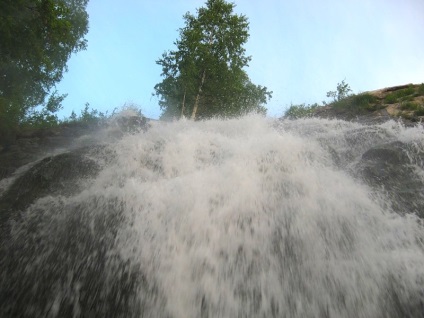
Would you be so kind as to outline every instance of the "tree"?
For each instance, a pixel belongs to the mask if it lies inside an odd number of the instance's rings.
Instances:
[[[345,83],[345,80],[341,81],[343,82],[337,84],[337,90],[335,91],[331,91],[327,92],[326,96],[329,97],[333,98],[333,100],[334,102],[342,100],[348,97],[352,91],[349,85],[350,84]]]
[[[87,43],[84,37],[88,30],[88,16],[86,9],[88,0],[1,0],[0,6],[0,125],[12,127],[17,125],[31,109],[44,103],[55,84],[61,80],[64,72],[68,70],[66,64],[72,53],[85,49]],[[56,112],[65,95],[58,96],[54,91],[45,105],[45,111]]]
[[[163,80],[155,86],[155,93],[160,98],[159,103],[163,112],[162,117],[174,117],[187,116],[193,119],[200,118],[208,118],[219,115],[226,117],[235,116],[253,111],[265,113],[267,109],[263,106],[272,95],[265,87],[254,85],[243,69],[252,58],[247,56],[243,47],[249,37],[247,17],[232,13],[235,5],[222,0],[207,0],[206,7],[199,8],[196,16],[189,13],[184,14],[185,26],[179,30],[180,38],[174,43],[178,49],[174,51],[166,51],[156,63],[162,67]]]

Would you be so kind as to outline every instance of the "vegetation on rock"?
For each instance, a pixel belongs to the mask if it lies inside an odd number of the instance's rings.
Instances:
[[[345,80],[341,81],[343,82],[337,84],[337,86],[336,91],[331,91],[327,92],[326,96],[329,97],[333,98],[333,101],[336,102],[343,100],[350,96],[352,91],[349,85],[350,84],[345,83]]]
[[[350,118],[360,115],[365,115],[382,111],[386,111],[387,116],[396,117],[400,117],[412,121],[420,121],[424,115],[424,83],[419,85],[406,85],[391,87],[385,89],[357,94],[350,94],[351,90],[348,84],[343,81],[337,84],[337,90],[327,92],[327,97],[333,98],[333,101],[329,103],[323,102],[323,105],[314,104],[310,105],[303,104],[290,106],[285,113],[284,118],[294,119],[304,117],[320,116]]]
[[[302,103],[304,104],[292,104],[285,113],[285,117],[287,118],[294,119],[305,117],[311,117],[314,113],[315,109],[320,106],[317,103],[313,104],[308,104]]]

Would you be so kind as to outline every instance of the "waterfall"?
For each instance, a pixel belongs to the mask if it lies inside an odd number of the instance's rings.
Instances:
[[[424,190],[424,131],[422,126],[406,127],[394,121],[378,125],[364,125],[337,120],[309,119],[282,121],[256,116],[247,116],[239,119],[192,122],[184,120],[171,123],[154,122],[148,131],[125,134],[122,138],[108,139],[105,132],[95,145],[80,149],[81,161],[73,165],[68,162],[76,159],[66,152],[39,162],[7,184],[8,189],[18,182],[19,192],[32,180],[45,180],[48,173],[36,174],[57,161],[55,171],[68,170],[66,177],[54,177],[55,185],[33,198],[11,204],[5,189],[2,207],[7,206],[10,215],[0,251],[0,316],[59,317],[424,317],[424,256],[423,191],[411,190],[398,182],[407,181]]]

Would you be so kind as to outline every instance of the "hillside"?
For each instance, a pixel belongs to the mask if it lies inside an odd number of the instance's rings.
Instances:
[[[342,82],[343,86],[338,87],[339,92],[327,92],[327,97],[331,96],[335,99],[328,104],[323,101],[324,105],[315,104],[309,105],[303,104],[291,105],[283,117],[283,119],[295,119],[305,117],[315,117],[333,119],[339,119],[349,121],[357,121],[365,124],[370,123],[379,123],[394,119],[402,121],[406,125],[414,125],[418,122],[422,122],[424,115],[424,83],[420,84],[409,84],[396,86],[355,94],[348,94],[352,91],[346,83]]]
[[[419,122],[424,118],[424,84],[408,84],[398,86],[390,87],[362,93],[350,96],[344,99],[331,103],[328,105],[311,108],[309,114],[314,117],[329,118],[336,118],[346,120],[353,120],[377,122],[384,121],[391,119],[401,119],[407,124]]]

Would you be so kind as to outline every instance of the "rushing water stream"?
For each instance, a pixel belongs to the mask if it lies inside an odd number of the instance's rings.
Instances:
[[[409,159],[408,168],[417,183],[424,182],[424,133],[422,127],[406,128],[394,122],[373,126],[365,126],[355,123],[314,119],[281,122],[252,116],[237,120],[196,122],[154,123],[148,131],[132,134],[87,150],[83,157],[95,164],[95,173],[82,176],[60,191],[37,197],[8,220],[8,235],[4,234],[1,250],[0,317],[357,317],[424,317],[424,226],[420,218],[422,193],[402,204],[395,202],[398,194],[377,177],[374,184],[366,181],[366,151],[377,145],[401,143],[408,146],[401,151]],[[384,164],[390,164],[390,154]],[[68,181],[61,180],[58,188]]]

